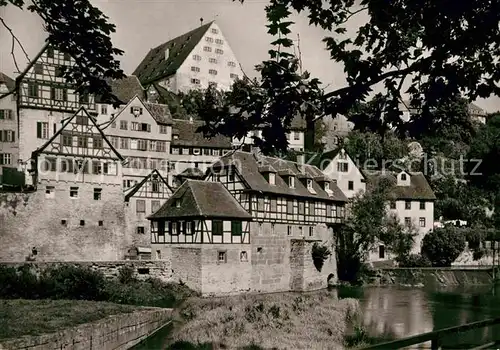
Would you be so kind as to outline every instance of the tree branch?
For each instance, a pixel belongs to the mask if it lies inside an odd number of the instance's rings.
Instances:
[[[0,16],[0,21],[4,27],[8,30],[12,37],[11,52],[12,57],[17,70],[18,70],[19,73],[21,71],[17,62],[14,51],[15,49],[15,43],[17,42],[25,56],[29,63],[30,59],[26,51],[20,41],[17,37],[13,32],[11,28],[6,24],[5,20],[1,17]],[[1,99],[4,96],[0,96]]]
[[[368,9],[368,7],[363,7],[353,12],[346,10],[346,14],[347,13],[350,15],[346,17],[345,20],[340,23],[341,24],[345,24],[350,18],[359,13]]]

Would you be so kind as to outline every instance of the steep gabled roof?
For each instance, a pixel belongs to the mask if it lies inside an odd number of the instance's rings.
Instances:
[[[217,135],[212,138],[205,138],[202,132],[197,132],[198,127],[204,125],[204,121],[192,120],[193,121],[187,120],[173,119],[173,126],[172,135],[177,135],[178,138],[173,138],[171,142],[171,146],[181,146],[204,147],[228,149],[232,148],[231,138],[221,135]]]
[[[43,152],[65,129],[72,120],[76,118],[76,116],[83,114],[87,117],[96,128],[99,132],[103,139],[103,142],[105,142],[115,154],[119,160],[123,161],[125,160],[121,154],[117,151],[109,141],[105,135],[102,130],[97,124],[95,118],[89,115],[89,114],[83,106],[77,111],[74,115],[66,120],[61,128],[46,142],[43,145],[32,152],[32,158],[35,159],[37,155]]]
[[[397,186],[397,175],[395,172],[387,171],[366,170],[367,178],[367,190],[371,190],[378,185],[379,181],[383,178],[387,178],[395,186],[392,195],[396,200],[435,200],[436,197],[432,189],[422,172],[407,172],[410,176],[410,186]]]
[[[144,85],[175,74],[176,72],[194,48],[200,41],[213,22],[213,21],[193,30],[158,46],[150,51],[138,66],[133,73]],[[168,59],[165,59],[165,52],[168,48],[169,54]]]
[[[173,189],[169,186],[167,181],[160,174],[157,169],[155,169],[149,174],[143,178],[143,180],[131,188],[125,195],[125,202],[129,202],[130,198],[134,196],[142,187],[152,176],[156,174],[158,177],[171,192],[173,192]]]
[[[192,167],[188,168],[187,168],[179,174],[178,173],[177,177],[192,178],[197,178],[201,179],[205,177],[205,172],[204,172],[198,168]]]
[[[315,193],[311,193],[299,179],[295,182],[295,188],[290,188],[285,180],[279,174],[291,173],[298,177],[300,173],[304,173],[315,179],[324,175],[319,168],[311,165],[298,163],[270,157],[258,156],[252,153],[239,151],[234,151],[220,158],[220,160],[207,170],[207,175],[212,169],[216,170],[219,166],[235,166],[239,174],[243,180],[252,190],[289,196],[312,198],[321,200],[347,202],[347,199],[343,193],[333,181],[329,179],[331,194],[330,196],[319,183],[313,180],[313,189]],[[258,170],[265,166],[269,166],[275,169],[278,173],[275,178],[275,185],[269,184],[262,173]]]
[[[107,82],[111,88],[112,94],[114,94],[122,104],[126,104],[133,98],[137,95],[144,99],[145,95],[145,91],[138,78],[133,75],[131,75],[124,78],[116,80],[106,79]],[[96,96],[96,103],[108,103],[111,101],[104,101],[101,96]]]
[[[15,81],[5,74],[1,72],[0,73],[0,85],[5,84],[7,87],[9,91],[10,91],[15,88]]]
[[[251,216],[229,192],[220,182],[212,182],[196,180],[186,180],[174,193],[160,209],[148,217],[148,219],[197,217],[200,218],[222,218],[251,220]],[[178,201],[180,201],[179,206],[177,206]]]

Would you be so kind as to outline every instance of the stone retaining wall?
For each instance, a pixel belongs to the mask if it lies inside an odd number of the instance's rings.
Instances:
[[[85,324],[55,333],[38,336],[26,336],[0,343],[0,350],[53,350],[57,349],[72,350],[106,350],[110,349],[117,350],[125,350],[137,344],[168,323],[171,319],[172,309],[150,308],[144,308],[134,312],[110,316],[104,319],[91,323]]]

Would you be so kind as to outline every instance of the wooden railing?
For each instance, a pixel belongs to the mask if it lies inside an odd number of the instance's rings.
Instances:
[[[436,350],[441,349],[442,340],[444,336],[448,336],[452,334],[462,333],[470,330],[482,328],[500,324],[500,318],[495,318],[471,323],[459,326],[452,327],[405,338],[384,343],[378,344],[363,348],[360,350],[392,350],[405,348],[411,346],[431,341],[431,350]],[[499,340],[475,347],[468,350],[473,350],[486,349],[498,344],[500,344]],[[500,334],[498,334],[496,338],[500,339]]]

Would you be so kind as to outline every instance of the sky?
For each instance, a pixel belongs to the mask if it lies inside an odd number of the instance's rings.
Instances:
[[[199,26],[201,17],[205,23],[215,19],[247,75],[254,76],[254,66],[268,58],[269,43],[274,39],[267,33],[265,12],[266,0],[245,0],[244,5],[238,1],[224,0],[91,0],[93,4],[108,16],[111,23],[116,24],[116,32],[112,36],[113,44],[126,52],[120,59],[122,67],[126,74],[131,74],[150,49]],[[306,15],[294,15],[293,39],[300,38],[300,48],[303,68],[322,81],[327,90],[338,88],[345,86],[343,66],[330,60],[329,55],[322,40],[328,33],[319,28],[309,26]],[[4,19],[23,45],[29,57],[34,57],[43,46],[46,35],[43,30],[42,23],[38,16],[9,5],[0,8],[0,17]],[[0,71],[12,77],[17,75],[17,70],[11,55],[11,35],[0,23]],[[490,112],[500,110],[500,98],[475,101],[479,106]],[[21,71],[27,65],[25,55],[17,48],[15,56]],[[349,23],[348,31],[353,34],[365,18],[359,16]]]

